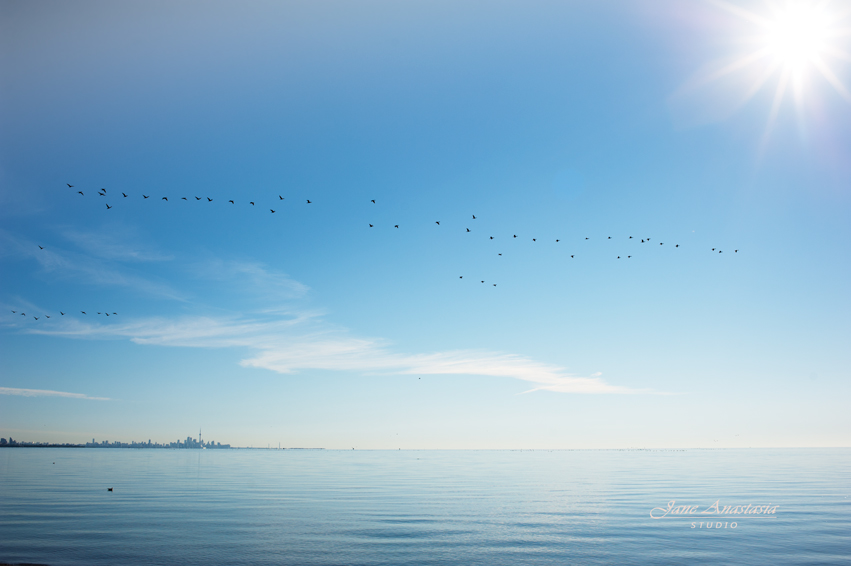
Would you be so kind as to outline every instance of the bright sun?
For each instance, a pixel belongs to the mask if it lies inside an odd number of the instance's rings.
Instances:
[[[712,4],[735,17],[751,28],[741,39],[741,44],[749,46],[747,50],[710,68],[701,76],[695,77],[688,88],[698,87],[735,74],[741,76],[744,89],[740,104],[744,104],[770,83],[776,82],[766,133],[770,130],[788,91],[792,91],[793,97],[799,106],[803,103],[806,86],[819,76],[833,87],[835,91],[847,101],[851,103],[851,94],[833,69],[838,64],[851,62],[851,54],[844,49],[851,37],[851,2],[834,3],[829,0],[763,0],[759,12],[743,8],[740,1],[733,3],[728,0],[707,0]],[[840,3],[842,9],[835,8]]]
[[[794,72],[800,72],[804,66],[811,64],[823,57],[828,46],[826,41],[831,35],[831,19],[825,12],[812,4],[802,2],[787,5],[775,15],[775,19],[766,21],[765,45],[773,57],[781,64]]]

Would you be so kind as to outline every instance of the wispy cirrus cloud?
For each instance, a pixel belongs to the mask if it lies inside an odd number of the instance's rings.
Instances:
[[[103,401],[111,400],[109,398],[88,396],[84,394],[49,390],[31,389],[0,387],[0,395],[9,395],[31,397],[57,397],[92,400]]]
[[[459,350],[414,354],[396,352],[384,340],[352,337],[342,330],[329,328],[322,322],[319,313],[297,312],[285,317],[229,317],[189,316],[174,319],[150,318],[114,324],[90,323],[78,320],[62,320],[53,329],[46,326],[30,332],[87,339],[124,337],[139,344],[179,347],[241,347],[253,350],[254,354],[241,360],[241,366],[265,369],[283,374],[293,374],[303,370],[351,371],[375,374],[428,375],[477,375],[518,379],[536,385],[527,392],[548,391],[567,393],[624,394],[650,392],[609,384],[597,374],[586,377],[572,375],[562,367],[537,361],[520,355],[482,350]]]

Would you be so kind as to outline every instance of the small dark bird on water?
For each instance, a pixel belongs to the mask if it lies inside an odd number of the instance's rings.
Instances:
[[[106,205],[107,209],[111,209],[112,207],[107,203]]]
[[[716,249],[717,248],[712,248],[712,251],[715,251]]]
[[[629,258],[631,258],[631,256],[626,256]]]
[[[629,236],[629,239],[633,239],[633,237],[631,236]]]
[[[162,197],[162,200],[168,201],[167,197]]]
[[[129,196],[127,195],[125,195],[127,194],[122,192],[123,197],[126,198]]]
[[[659,246],[660,245],[662,245],[664,244],[660,242]]]
[[[84,196],[84,193],[82,191],[78,191],[78,195],[79,194]]]
[[[97,314],[99,315],[103,313],[99,312]]]
[[[497,254],[500,256],[502,256],[502,253]]]
[[[484,281],[481,281],[481,283],[484,283]]]
[[[644,239],[643,240],[642,238],[641,243],[644,243]]]
[[[70,184],[66,183],[66,184],[69,188],[73,188],[74,186]]]
[[[493,284],[493,286],[498,286],[495,284]]]
[[[147,195],[143,195],[144,200],[145,199],[147,199],[150,197]]]
[[[274,209],[270,209],[271,213],[275,213],[276,211]]]

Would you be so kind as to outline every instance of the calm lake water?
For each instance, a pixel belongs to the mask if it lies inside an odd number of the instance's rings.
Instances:
[[[851,449],[634,451],[329,451],[66,449],[0,448],[0,562],[59,565],[388,565],[721,564],[851,564]],[[679,505],[698,505],[701,512],[719,500],[721,505],[778,506],[774,515],[740,517],[734,529],[727,518],[719,529],[696,526],[707,518],[650,517],[651,508],[664,507],[673,499]]]

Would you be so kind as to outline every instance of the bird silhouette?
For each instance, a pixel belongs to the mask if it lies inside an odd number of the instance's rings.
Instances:
[[[680,246],[678,244],[674,246],[677,248]]]
[[[556,239],[557,244],[560,240],[558,239]]]
[[[495,284],[493,284],[493,286],[498,286]]]
[[[494,239],[492,235],[490,238],[491,240]]]
[[[107,209],[111,209],[112,207],[107,203],[106,205]]]
[[[588,240],[590,238],[586,237],[585,240]]]
[[[717,248],[712,248],[712,251],[715,251],[716,249]]]
[[[399,227],[399,225],[394,225],[396,226],[394,227],[398,229]]]
[[[736,250],[738,249],[734,250],[734,253],[737,253],[738,250]]]
[[[197,199],[195,200],[201,200],[201,197],[197,197],[198,196],[194,197]]]
[[[73,188],[74,186],[70,184],[66,183],[66,184],[69,188]]]
[[[476,219],[476,216],[474,215],[471,216],[473,217],[471,218]]]
[[[255,205],[255,203],[254,202],[250,202],[251,205]]]
[[[99,315],[103,313],[99,312],[97,314]]]
[[[106,192],[107,189],[103,188],[99,189],[104,192]]]
[[[208,202],[212,202],[213,200],[214,199],[210,199],[212,198],[207,197]]]
[[[45,315],[45,317],[49,319],[51,317],[49,315]]]
[[[441,223],[438,221],[436,221],[436,224],[438,225]]]
[[[308,198],[307,200],[307,204],[311,204],[311,202]]]
[[[649,236],[648,238],[645,239],[649,242],[650,240]]]
[[[484,283],[484,281],[481,281],[481,283]]]
[[[181,197],[183,201],[184,200],[189,200],[185,197]]]
[[[280,194],[279,196],[279,200],[284,200],[284,196],[283,198]]]
[[[87,313],[85,311],[81,311],[82,314],[86,315]]]
[[[109,313],[105,313],[107,317],[111,315]]]
[[[370,229],[372,227],[374,226],[371,224],[369,224]]]
[[[117,313],[115,312],[111,313],[114,315],[117,315]]]
[[[513,235],[514,238],[517,238],[517,235]]]
[[[537,241],[535,240],[537,239],[533,238],[533,242]]]
[[[37,320],[38,320],[38,317],[33,316],[34,319]]]
[[[574,255],[569,256],[572,258],[574,258]]]
[[[14,314],[17,314],[15,310],[10,311]]]
[[[235,204],[233,200],[232,200],[227,201],[231,203],[231,204]]]
[[[504,254],[500,253],[497,255],[501,256]]]
[[[631,258],[631,256],[626,256],[629,258]]]
[[[644,243],[645,242],[643,238],[641,241],[641,243]]]
[[[377,202],[373,199],[373,200],[370,201],[373,203]]]
[[[663,245],[663,244],[661,241],[659,245]]]
[[[82,191],[78,191],[78,194],[80,194],[84,196],[84,193]]]
[[[633,237],[631,236],[629,236],[629,239],[633,239]]]
[[[720,249],[718,253],[723,253]]]
[[[472,231],[468,228],[467,227],[466,232],[470,232]]]
[[[617,259],[620,259],[620,256],[617,256]]]
[[[167,197],[162,197],[162,200],[168,201]]]
[[[105,196],[105,193],[104,192],[100,192],[99,190],[98,194],[101,196]]]
[[[463,279],[463,276],[458,277],[461,279]]]
[[[22,312],[21,315],[22,316],[26,316],[26,314]]]
[[[609,239],[611,239],[610,235],[608,238]]]
[[[64,316],[66,314],[64,312],[60,311],[60,314]]]
[[[127,194],[122,192],[123,197],[126,198],[129,196]]]
[[[274,209],[270,209],[271,213],[275,213],[276,211]]]
[[[144,195],[143,193],[143,198],[146,199],[150,198],[149,197],[148,195]]]
[[[42,250],[45,249],[43,247],[39,245],[38,247]]]

